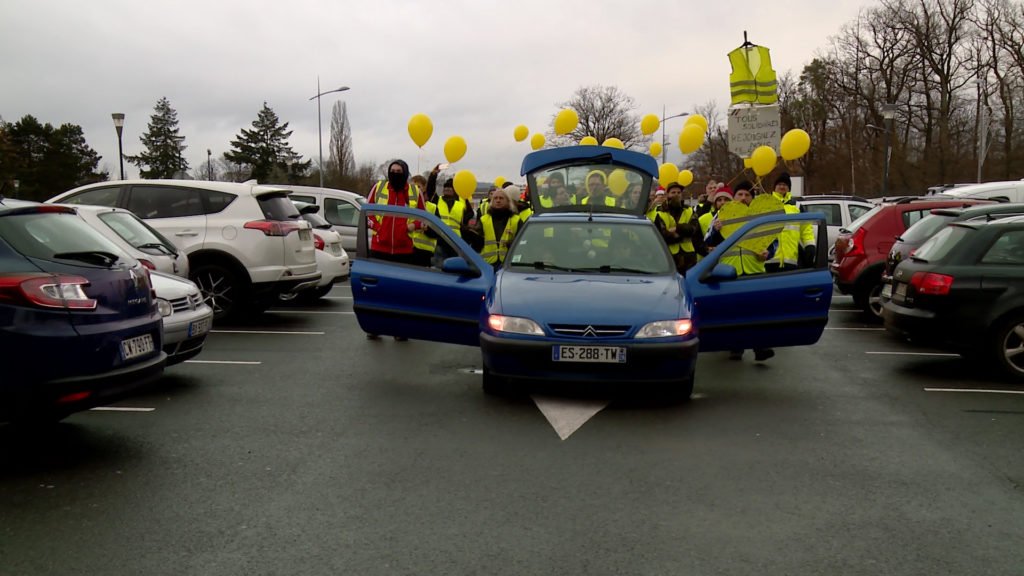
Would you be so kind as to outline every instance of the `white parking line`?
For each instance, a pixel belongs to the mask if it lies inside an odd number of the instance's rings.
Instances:
[[[295,310],[270,310],[265,313],[276,314],[311,314],[344,315],[351,315],[355,312],[349,311],[317,311]]]
[[[154,408],[132,407],[123,407],[103,406],[101,407],[96,407],[89,409],[92,411],[100,411],[123,412],[151,412],[157,410]]]
[[[865,354],[872,355],[883,355],[906,356],[915,356],[938,357],[959,357],[959,354],[949,353],[916,352],[899,352],[877,351],[866,351]]]
[[[326,332],[318,331],[284,331],[262,330],[211,330],[211,333],[234,334],[262,334],[285,335],[324,335]]]
[[[260,365],[263,363],[260,361],[228,361],[206,360],[187,360],[183,363],[203,364],[207,364],[240,365]]]
[[[964,393],[980,393],[1003,394],[1018,394],[1016,395],[1024,394],[1024,390],[1002,390],[980,389],[954,389],[932,388],[924,388],[924,391],[929,392],[941,392]]]

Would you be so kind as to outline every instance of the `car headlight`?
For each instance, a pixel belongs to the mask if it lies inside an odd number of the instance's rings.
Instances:
[[[488,324],[493,331],[500,332],[533,335],[544,335],[543,331],[537,323],[527,318],[505,316],[492,314],[488,318]]]
[[[157,298],[156,301],[158,310],[162,317],[166,317],[171,315],[173,310],[171,305],[169,301],[165,299],[161,298]]]
[[[677,320],[667,320],[651,322],[643,326],[639,331],[635,337],[638,338],[662,338],[684,336],[690,333],[692,329],[692,321],[688,319],[679,319]]]

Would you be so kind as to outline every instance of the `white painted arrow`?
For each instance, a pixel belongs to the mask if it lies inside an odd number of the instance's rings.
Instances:
[[[536,395],[531,396],[539,409],[552,426],[563,442],[590,419],[610,404],[608,400],[591,400],[556,398]]]

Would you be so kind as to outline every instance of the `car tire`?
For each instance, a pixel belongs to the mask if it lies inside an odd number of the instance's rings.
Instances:
[[[1024,380],[1024,315],[1016,315],[1000,323],[993,332],[989,347],[991,355],[1004,374],[1016,380]]]
[[[512,391],[508,381],[506,378],[492,374],[488,368],[484,365],[482,375],[482,386],[483,392],[487,395],[499,397],[510,397]]]
[[[882,322],[882,313],[883,303],[881,295],[883,285],[879,278],[865,283],[859,294],[854,301],[860,306],[868,320],[873,323],[878,323]]]
[[[215,321],[239,315],[243,310],[248,300],[248,286],[226,267],[216,264],[204,264],[191,271],[190,278],[200,289],[204,302],[213,309]]]

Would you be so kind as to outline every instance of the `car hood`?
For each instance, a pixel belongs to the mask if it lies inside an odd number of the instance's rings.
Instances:
[[[152,281],[152,285],[157,297],[169,300],[179,299],[187,296],[192,293],[198,293],[199,291],[195,284],[188,280],[159,272],[151,271],[150,275]]]
[[[636,325],[652,321],[688,317],[689,313],[683,306],[684,295],[680,276],[629,276],[625,275],[520,273],[502,270],[497,277],[493,311],[504,315],[526,317],[542,323],[554,324]]]

